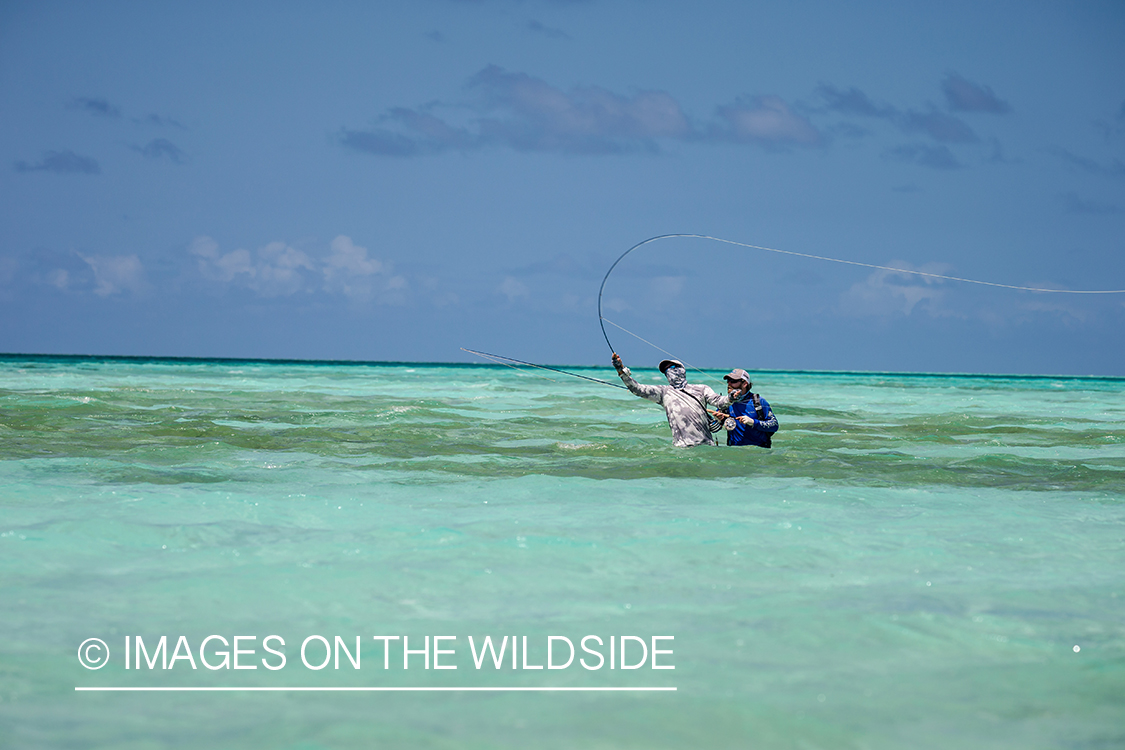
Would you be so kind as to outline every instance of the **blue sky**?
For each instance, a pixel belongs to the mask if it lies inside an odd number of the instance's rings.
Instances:
[[[590,364],[609,359],[595,311],[598,285],[613,259],[644,238],[667,233],[700,233],[792,251],[1019,285],[1072,289],[1125,289],[1125,7],[1118,3],[685,3],[420,0],[412,3],[255,4],[7,3],[0,7],[0,201],[0,352],[436,361],[470,361],[462,346],[540,362]],[[699,366],[723,367],[1125,375],[1125,295],[1049,295],[973,287],[684,239],[654,243],[628,256],[606,284],[606,317]],[[629,364],[655,364],[661,353],[618,331],[609,335]]]

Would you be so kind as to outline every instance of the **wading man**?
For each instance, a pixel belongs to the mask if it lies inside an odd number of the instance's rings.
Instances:
[[[778,422],[768,402],[750,390],[752,386],[748,373],[742,369],[735,369],[723,378],[727,381],[729,405],[727,412],[716,411],[712,414],[720,421],[727,432],[727,445],[736,446],[755,446],[770,448],[772,435],[778,430]]]
[[[686,383],[686,367],[677,360],[663,360],[658,367],[668,380],[669,385],[645,385],[636,382],[618,355],[614,352],[612,359],[613,364],[626,387],[637,396],[664,406],[673,437],[673,446],[680,447],[717,444],[711,435],[710,420],[706,407],[707,402],[719,408],[727,405],[726,396],[720,396],[707,386]]]

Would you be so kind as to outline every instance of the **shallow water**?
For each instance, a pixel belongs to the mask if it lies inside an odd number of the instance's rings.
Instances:
[[[783,424],[772,449],[673,449],[660,407],[599,384],[501,367],[6,357],[0,361],[0,580],[5,638],[0,648],[0,730],[19,747],[668,747],[979,748],[1118,747],[1125,738],[1125,380],[763,372],[754,381]],[[530,665],[543,664],[547,636],[667,636],[674,670],[623,670],[474,668],[467,637],[528,636]],[[255,636],[256,664],[267,634],[285,638],[285,669],[123,668],[124,637],[184,639],[193,649],[210,635]],[[88,687],[677,687],[676,692],[75,692]],[[362,666],[310,670],[300,662],[300,643],[311,634],[362,642]],[[412,650],[427,636],[448,635],[452,670],[425,669],[420,654],[403,671],[398,641],[385,670],[383,647],[372,635],[409,636]],[[76,660],[78,645],[91,636],[105,640],[112,654],[107,668],[87,671]],[[609,368],[579,372],[609,379]]]

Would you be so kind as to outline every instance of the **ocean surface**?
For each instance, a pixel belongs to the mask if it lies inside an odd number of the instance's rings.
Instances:
[[[754,389],[771,403],[782,425],[771,450],[718,447],[674,449],[661,408],[615,388],[554,373],[491,366],[0,357],[0,746],[29,748],[1125,748],[1125,379],[757,372]],[[485,635],[510,647],[500,663],[473,664]],[[479,688],[630,688],[622,691],[467,690]],[[442,688],[428,691],[278,690],[292,688]],[[271,690],[157,691],[153,688],[266,688]],[[719,389],[721,372],[690,375]],[[633,370],[642,382],[662,382],[656,370]],[[610,367],[574,371],[612,380]],[[109,654],[79,646],[101,638]]]

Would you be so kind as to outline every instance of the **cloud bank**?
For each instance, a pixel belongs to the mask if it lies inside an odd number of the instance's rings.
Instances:
[[[565,91],[529,74],[508,71],[492,64],[476,74],[466,84],[467,102],[458,104],[437,102],[421,107],[396,107],[386,111],[370,129],[342,129],[338,140],[344,147],[369,154],[403,157],[498,147],[524,152],[547,152],[577,154],[615,154],[637,151],[657,151],[661,141],[747,143],[771,147],[814,146],[822,142],[821,134],[810,121],[776,96],[749,98],[716,108],[715,118],[701,127],[694,125],[676,100],[664,91],[641,91],[630,95],[616,93],[599,86],[577,86]]]
[[[956,73],[948,73],[940,86],[946,105],[903,108],[876,101],[858,87],[841,88],[821,83],[815,93],[820,106],[789,102],[776,95],[741,96],[729,103],[716,105],[708,118],[692,118],[668,92],[652,90],[623,94],[598,86],[576,86],[565,90],[528,74],[489,65],[467,80],[464,101],[434,101],[425,105],[389,107],[370,128],[341,128],[336,139],[346,149],[379,156],[416,157],[454,151],[463,153],[488,148],[505,148],[520,152],[607,155],[634,152],[658,152],[664,144],[675,143],[751,145],[770,150],[829,146],[826,134],[861,137],[870,133],[844,120],[823,130],[810,119],[813,114],[884,121],[901,133],[927,140],[886,150],[886,157],[933,168],[950,169],[963,166],[947,145],[981,144],[982,140],[960,113],[1007,114],[1012,108],[988,87],[971,81]]]
[[[902,316],[909,316],[917,310],[934,317],[949,317],[953,313],[938,306],[945,293],[940,287],[942,280],[879,269],[872,273],[863,281],[855,284],[840,296],[838,310],[841,314],[860,318],[869,317],[882,318]],[[917,268],[902,260],[890,260],[887,265],[908,270],[917,270],[932,273],[946,273],[950,270],[946,264],[929,263]]]
[[[147,159],[157,159],[166,158],[176,164],[182,164],[186,163],[186,156],[182,150],[174,144],[166,139],[162,138],[158,138],[151,141],[143,147],[132,147]]]
[[[769,147],[790,145],[813,146],[818,145],[822,139],[820,132],[804,117],[794,112],[779,96],[766,96],[737,101],[731,105],[719,107],[717,113],[724,125],[711,131],[712,137],[746,143],[754,143]]]
[[[303,251],[280,241],[269,242],[252,253],[243,247],[223,254],[216,242],[209,236],[199,236],[188,246],[188,253],[195,258],[199,272],[204,279],[217,285],[248,289],[260,297],[271,298],[320,293],[342,296],[353,302],[401,303],[409,285],[404,277],[392,273],[389,265],[369,256],[366,248],[356,245],[348,236],[340,235],[331,242],[326,252],[317,254]]]
[[[103,297],[129,292],[143,292],[147,287],[143,266],[136,254],[124,256],[108,256],[102,255],[86,256],[78,256],[89,265],[94,275],[94,294]],[[62,280],[65,285],[65,276]]]
[[[965,113],[1007,114],[1012,111],[1011,105],[997,97],[990,87],[974,83],[955,73],[949,73],[940,85],[946,100],[945,111],[932,103],[923,108],[902,108],[886,103],[878,103],[856,86],[844,89],[828,84],[821,84],[815,93],[822,104],[821,111],[851,118],[863,118],[887,123],[903,134],[923,137],[929,141],[910,143],[886,149],[884,157],[937,169],[956,169],[963,165],[949,146],[980,144],[982,140],[970,125],[956,114]],[[992,138],[984,142],[991,145],[991,156],[984,160],[994,163],[1006,162],[999,140]],[[869,132],[843,122],[834,132],[855,136],[868,136]]]
[[[949,73],[941,85],[949,108],[954,111],[969,112],[980,112],[996,114],[1005,114],[1012,111],[1011,106],[1006,102],[999,99],[988,86],[982,86],[969,81],[956,73]]]
[[[25,172],[44,171],[59,174],[99,174],[101,170],[99,164],[95,159],[77,154],[70,150],[44,152],[43,156],[38,162],[32,163],[21,161],[15,162],[14,167],[17,172]]]
[[[121,117],[121,111],[119,107],[102,98],[79,97],[72,101],[71,107],[97,116],[111,118],[115,119]]]
[[[1061,147],[1050,147],[1047,152],[1090,174],[1118,178],[1125,177],[1125,163],[1118,159],[1113,159],[1104,164],[1089,158],[1077,155]]]
[[[857,88],[853,87],[845,91],[827,84],[821,84],[816,91],[827,110],[847,116],[877,119],[887,121],[905,134],[923,134],[940,143],[973,143],[980,140],[970,126],[961,119],[941,111],[932,106],[925,110],[909,109],[903,110],[888,104],[877,104],[869,98],[867,94]]]

